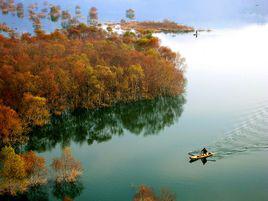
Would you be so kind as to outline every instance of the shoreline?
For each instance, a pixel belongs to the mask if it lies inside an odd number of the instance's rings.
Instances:
[[[123,30],[123,31],[127,31],[134,30],[141,33],[147,32],[158,33],[186,33],[193,32],[196,30],[192,27],[188,26],[176,23],[177,22],[174,22],[166,20],[167,21],[158,22],[160,21],[130,21],[128,22],[124,21],[117,23],[108,23],[110,22],[104,23],[104,24],[114,29],[118,29],[119,28]]]

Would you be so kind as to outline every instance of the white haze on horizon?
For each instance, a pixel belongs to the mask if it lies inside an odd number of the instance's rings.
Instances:
[[[252,25],[237,29],[224,29],[214,30],[210,32],[200,32],[198,38],[194,38],[193,33],[187,34],[180,34],[176,35],[168,34],[156,34],[160,39],[162,45],[170,47],[174,51],[178,52],[186,59],[187,67],[186,77],[188,81],[186,89],[187,99],[187,106],[186,108],[189,112],[197,114],[201,112],[212,113],[213,115],[230,114],[231,111],[241,111],[260,106],[260,104],[268,105],[268,37],[268,24],[263,25]],[[215,111],[215,104],[218,109]]]
[[[180,52],[182,56],[186,58],[189,67],[200,68],[208,70],[215,70],[219,69],[223,72],[227,71],[230,73],[241,73],[241,70],[246,71],[249,73],[257,73],[261,69],[261,74],[268,73],[268,58],[267,54],[268,50],[268,24],[263,25],[252,25],[237,29],[226,29],[214,30],[210,32],[200,32],[198,38],[194,38],[192,34],[178,35],[175,37],[171,37],[171,35],[160,34],[156,34],[160,39],[162,45],[170,47],[173,51]]]

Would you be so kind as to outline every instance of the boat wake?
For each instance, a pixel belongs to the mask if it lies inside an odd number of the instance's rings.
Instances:
[[[238,153],[250,151],[256,151],[261,150],[268,149],[268,106],[264,105],[261,107],[257,108],[250,112],[240,120],[232,130],[225,133],[223,138],[218,139],[215,143],[208,147],[209,150],[216,153],[216,158],[221,158]]]
[[[247,111],[234,127],[233,129],[229,131],[224,133],[223,137],[219,139],[206,148],[210,151],[216,153],[214,158],[219,159],[223,158],[227,156],[239,153],[257,151],[268,149],[268,106],[265,104],[260,107],[250,110],[252,111]],[[188,154],[196,154],[200,153],[200,151],[194,151]]]

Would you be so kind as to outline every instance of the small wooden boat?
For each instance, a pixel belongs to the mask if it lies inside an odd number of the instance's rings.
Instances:
[[[189,158],[192,160],[196,160],[210,157],[214,155],[215,154],[211,152],[207,152],[209,153],[203,154],[190,156]]]

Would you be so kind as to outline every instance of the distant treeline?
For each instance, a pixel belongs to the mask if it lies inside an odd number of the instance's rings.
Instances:
[[[163,20],[162,22],[154,21],[144,21],[140,22],[136,21],[132,21],[126,22],[122,21],[120,24],[121,28],[124,30],[129,30],[133,29],[136,30],[141,33],[148,31],[150,31],[154,33],[164,32],[165,33],[184,33],[193,32],[194,30],[194,28],[188,26],[182,25],[172,21],[168,20]]]
[[[67,110],[82,108],[90,109],[110,106],[118,102],[130,102],[145,99],[152,99],[159,96],[174,96],[182,93],[184,89],[184,78],[183,74],[184,60],[177,54],[165,47],[160,47],[158,39],[149,34],[140,35],[138,36],[128,31],[123,36],[95,27],[82,24],[62,30],[56,30],[48,35],[40,30],[36,30],[34,37],[26,32],[19,37],[7,37],[0,34],[0,126],[1,144],[10,144],[21,143],[27,139],[26,134],[31,126],[42,126],[48,123],[52,115],[58,115]]]
[[[14,3],[14,0],[0,0],[0,11],[2,11],[2,15],[8,15],[16,17],[20,19],[28,19],[32,24],[34,30],[42,29],[45,21],[53,22],[65,29],[72,26],[76,26],[81,23],[87,23],[87,25],[98,26],[103,26],[99,20],[99,16],[98,9],[93,6],[88,9],[87,16],[83,16],[81,6],[76,5],[72,12],[68,9],[61,8],[61,6],[50,3],[46,1],[43,2],[41,1],[37,3],[26,4],[26,7],[23,2]],[[155,21],[135,21],[136,13],[134,9],[127,9],[125,13],[125,18],[122,18],[120,25],[123,30],[129,30],[133,29],[137,31],[142,33],[146,31],[156,32],[175,33],[184,33],[193,32],[194,30],[192,27],[186,26],[166,19],[161,22]],[[110,25],[109,27],[114,27],[119,23],[106,23]],[[130,21],[126,21],[127,18]]]

